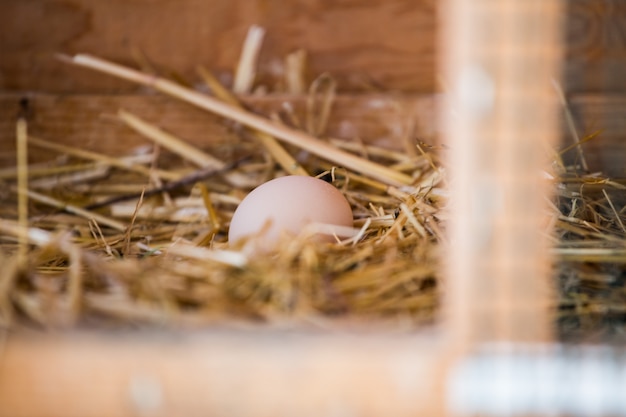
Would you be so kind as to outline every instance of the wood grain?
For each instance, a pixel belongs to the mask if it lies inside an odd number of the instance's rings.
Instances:
[[[111,155],[120,155],[148,141],[110,117],[122,108],[138,115],[198,147],[230,148],[242,138],[239,132],[231,123],[191,106],[166,97],[153,95],[31,95],[29,99],[30,106],[29,131],[32,135],[64,144],[81,147]],[[412,120],[415,124],[417,138],[433,143],[437,134],[434,115],[437,96],[375,95],[338,95],[332,109],[327,131],[328,136],[349,139],[359,139],[366,143],[395,148],[401,147],[401,138],[409,129]],[[22,95],[7,94],[0,96],[0,165],[11,166],[15,164],[15,121]],[[243,99],[246,105],[260,113],[268,115],[281,110],[284,103],[289,103],[300,120],[304,122],[305,100],[304,96],[274,96],[260,97],[250,96]],[[30,156],[33,161],[50,159],[50,154],[33,148]]]
[[[564,80],[567,90],[571,93],[607,93],[626,92],[626,77],[624,76],[626,67],[626,3],[622,0],[569,0],[566,15],[566,33],[567,45],[564,70]]]
[[[90,53],[125,64],[131,64],[138,51],[148,58],[156,69],[165,73],[174,72],[191,82],[198,79],[194,69],[201,64],[217,71],[227,79],[236,65],[247,30],[253,24],[263,25],[267,32],[260,58],[259,80],[266,85],[273,85],[282,71],[286,55],[300,48],[307,50],[311,77],[327,71],[337,77],[341,90],[363,90],[368,83],[408,91],[433,91],[435,79],[435,0],[402,0],[328,1],[306,0],[291,1],[273,0],[252,1],[244,0],[163,0],[155,1],[137,0],[96,2],[89,0],[2,0],[0,4],[0,91],[85,92],[136,92],[136,87],[127,83],[66,66],[53,59],[56,53]]]
[[[584,94],[571,97],[570,104],[576,122],[578,131],[581,138],[599,131],[598,137],[582,145],[584,156],[587,160],[591,171],[600,171],[610,176],[622,178],[626,177],[626,96],[617,94],[607,95]],[[577,156],[575,151],[570,151],[565,156],[568,161],[575,161]],[[565,131],[563,142],[568,145],[574,142],[571,136]]]
[[[114,115],[120,107],[139,115],[199,147],[206,147],[209,143],[228,147],[240,139],[239,131],[229,123],[217,117],[180,102],[158,95],[70,95],[37,94],[29,95],[31,111],[29,126],[30,134],[61,143],[115,155],[124,153],[136,146],[149,143],[144,139],[105,115]],[[415,137],[431,144],[438,144],[440,131],[437,122],[436,112],[440,97],[431,95],[369,94],[365,95],[339,95],[332,109],[327,134],[334,137],[353,139],[397,149],[401,148],[402,138],[413,119],[416,128]],[[576,120],[578,132],[581,137],[601,130],[597,138],[583,145],[584,154],[592,171],[601,171],[612,177],[626,177],[626,95],[605,96],[590,94],[572,96],[570,106]],[[15,123],[20,101],[24,96],[16,94],[0,94],[0,166],[13,166],[15,162]],[[273,95],[264,97],[245,97],[244,102],[263,115],[281,110],[283,103],[290,103],[302,121],[305,111],[305,99],[300,96]],[[32,148],[31,160],[38,161],[51,159],[51,154]],[[564,146],[572,143],[572,138],[564,128],[562,141]],[[568,161],[575,162],[576,152],[571,150],[565,156]]]
[[[267,329],[263,332],[212,331],[201,334],[175,333],[120,335],[73,334],[62,337],[11,337],[3,347],[0,369],[0,414],[15,417],[37,417],[210,416],[313,416],[356,415],[365,417],[435,415],[441,395],[436,384],[441,378],[441,360],[446,349],[436,338],[384,335],[326,335],[272,331]]]
[[[433,92],[437,90],[437,11],[436,0],[398,0],[328,1],[302,0],[285,2],[280,0],[214,0],[209,2],[201,0],[132,0],[121,2],[96,2],[89,0],[2,0],[0,4],[0,91],[80,92],[91,93],[136,91],[136,87],[123,81],[102,77],[62,65],[53,58],[56,53],[89,53],[126,64],[136,64],[137,53],[145,55],[158,72],[178,74],[190,82],[196,81],[195,67],[201,64],[218,72],[223,80],[230,81],[247,29],[255,23],[268,29],[260,60],[259,81],[274,87],[283,69],[285,55],[301,47],[309,53],[309,79],[326,71],[336,76],[343,91],[362,91],[375,86],[411,92]],[[621,0],[568,0],[564,28],[566,43],[564,73],[565,84],[569,92],[626,92],[626,78],[623,74],[626,63],[626,3]]]

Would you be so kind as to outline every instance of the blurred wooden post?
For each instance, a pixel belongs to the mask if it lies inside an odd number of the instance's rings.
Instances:
[[[548,148],[555,144],[558,135],[557,114],[558,109],[551,82],[558,79],[560,56],[561,5],[559,0],[448,0],[442,14],[444,79],[450,90],[450,101],[445,113],[446,141],[450,148],[451,185],[454,198],[450,253],[446,311],[451,333],[459,345],[468,347],[480,342],[501,341],[527,342],[544,341],[551,339],[553,322],[549,308],[551,293],[546,223],[543,215],[550,184],[542,177]]]
[[[25,417],[61,416],[68,417],[122,417],[209,416],[213,415],[266,417],[273,416],[435,416],[433,400],[438,395],[432,383],[434,372],[441,360],[442,346],[435,340],[417,336],[316,334],[304,332],[282,332],[266,328],[262,331],[213,330],[208,332],[147,334],[96,334],[84,332],[59,336],[37,335],[11,337],[3,347],[0,363],[0,416]]]

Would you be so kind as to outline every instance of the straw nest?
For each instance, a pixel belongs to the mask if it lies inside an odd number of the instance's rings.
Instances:
[[[153,151],[112,159],[98,154],[88,155],[78,149],[66,149],[31,136],[30,145],[53,147],[62,153],[57,165],[42,167],[20,167],[30,172],[27,197],[30,201],[27,228],[19,227],[17,179],[9,177],[4,180],[0,227],[2,240],[1,307],[5,326],[19,317],[47,326],[99,321],[123,323],[149,322],[176,325],[201,325],[227,316],[231,319],[277,320],[295,316],[313,321],[322,316],[368,315],[405,317],[409,322],[430,320],[436,303],[435,284],[437,279],[436,244],[441,238],[438,212],[442,198],[442,176],[430,154],[412,158],[400,153],[369,147],[365,149],[372,159],[383,161],[412,176],[419,185],[396,188],[329,165],[308,154],[298,163],[299,169],[318,174],[332,183],[350,200],[355,216],[354,237],[328,245],[315,244],[305,236],[283,243],[272,256],[249,256],[227,244],[226,235],[232,212],[249,189],[271,178],[286,174],[256,139],[239,143],[237,151],[249,157],[216,169],[185,170],[177,158]],[[335,146],[350,148],[352,144],[335,141]],[[229,150],[208,149],[218,155]]]
[[[409,154],[338,139],[318,139],[325,129],[335,92],[335,82],[326,74],[315,80],[309,92],[310,109],[301,125],[288,113],[285,119],[272,121],[243,109],[236,97],[203,68],[198,72],[212,92],[212,98],[168,80],[86,56],[60,58],[134,81],[223,115],[242,139],[227,147],[216,145],[198,149],[136,115],[120,109],[115,118],[152,141],[151,149],[131,150],[129,155],[106,156],[89,150],[62,146],[30,135],[25,119],[17,121],[17,166],[1,172],[3,200],[0,215],[1,268],[0,310],[3,327],[30,325],[60,327],[81,325],[122,327],[140,324],[193,327],[216,323],[292,323],[328,326],[356,319],[384,318],[404,327],[432,321],[437,302],[437,247],[443,239],[441,207],[445,204],[444,171],[426,145],[414,147]],[[276,176],[289,175],[314,175],[333,183],[349,200],[355,217],[352,237],[329,244],[315,243],[305,235],[282,243],[270,256],[252,256],[226,242],[229,223],[235,208],[249,190]],[[46,148],[58,157],[44,165],[27,165],[28,147]],[[252,70],[243,65],[235,78],[234,90],[246,91],[252,87],[244,74]],[[302,62],[295,62],[290,81],[294,90],[301,89]]]
[[[319,105],[306,126],[269,121],[240,107],[235,96],[221,86],[207,70],[199,71],[215,98],[187,89],[176,83],[87,56],[62,59],[134,81],[217,113],[236,123],[242,140],[230,148],[197,149],[135,115],[121,110],[116,118],[154,142],[153,148],[113,157],[82,149],[65,147],[28,135],[26,120],[17,121],[17,167],[0,171],[0,265],[0,319],[4,328],[35,325],[45,327],[86,326],[121,327],[147,324],[196,328],[212,323],[294,323],[328,327],[356,320],[410,328],[434,321],[440,293],[441,270],[438,258],[445,241],[445,171],[435,151],[416,143],[417,152],[400,152],[347,141],[315,139],[323,132],[335,92],[331,78],[322,79],[309,94]],[[565,149],[555,159],[557,194],[552,206],[554,252],[560,261],[556,269],[560,291],[556,305],[564,337],[598,323],[598,315],[622,318],[626,315],[624,201],[618,200],[626,185],[597,175],[580,175],[580,169],[560,162]],[[250,256],[225,242],[229,221],[236,206],[250,189],[272,178],[289,174],[320,176],[335,185],[351,203],[355,219],[353,237],[330,244],[314,243],[305,236],[283,242],[272,256]],[[44,147],[57,155],[53,163],[29,166],[26,161],[29,146]],[[302,80],[293,75],[291,82],[298,90]]]

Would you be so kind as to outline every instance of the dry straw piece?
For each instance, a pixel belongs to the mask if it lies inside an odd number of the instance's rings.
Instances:
[[[13,273],[4,302],[20,312],[23,321],[45,326],[63,326],[81,323],[123,326],[140,323],[196,326],[224,320],[235,321],[241,319],[279,323],[289,321],[327,326],[347,320],[386,319],[405,326],[432,321],[437,303],[437,244],[440,234],[438,211],[445,202],[442,175],[432,176],[433,165],[422,156],[412,158],[397,151],[367,146],[368,159],[351,152],[348,143],[340,143],[347,151],[331,143],[323,145],[367,171],[368,166],[379,167],[384,179],[339,168],[311,155],[300,162],[268,134],[256,129],[241,153],[250,156],[228,163],[210,155],[211,149],[198,149],[146,121],[121,109],[120,120],[164,150],[198,166],[198,170],[181,177],[176,166],[163,167],[150,157],[127,162],[127,156],[108,157],[94,152],[59,146],[34,137],[30,146],[41,146],[69,157],[48,169],[77,164],[75,159],[93,161],[109,170],[109,175],[96,181],[86,175],[71,183],[52,183],[45,193],[27,190],[34,208],[26,233],[45,237],[31,242],[27,274]],[[355,232],[350,238],[331,244],[314,243],[304,235],[284,242],[272,256],[251,257],[225,242],[228,224],[236,206],[246,191],[270,178],[287,174],[321,172],[349,199],[355,214]],[[10,257],[17,237],[25,236],[14,223],[1,223],[3,250]],[[233,95],[216,85],[214,77],[203,74],[214,92],[232,105],[240,106]],[[3,217],[16,216],[8,203]],[[323,143],[298,131],[313,144]],[[162,184],[151,185],[155,172]],[[167,192],[171,199],[164,199],[160,193]],[[399,163],[401,169],[385,168]],[[9,188],[15,176],[7,177]],[[132,189],[129,184],[146,184]],[[402,191],[391,184],[403,185]],[[72,174],[83,173],[78,167]]]
[[[406,185],[411,183],[412,179],[404,174],[368,160],[362,159],[333,147],[303,132],[295,130],[271,121],[255,114],[233,106],[187,88],[168,80],[147,74],[95,57],[83,54],[70,57],[61,58],[72,63],[99,71],[147,86],[229,119],[236,121],[246,126],[266,133],[293,145],[301,148],[329,161],[354,170],[390,185]]]

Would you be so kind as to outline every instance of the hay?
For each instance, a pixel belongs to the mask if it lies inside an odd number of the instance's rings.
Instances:
[[[13,283],[2,291],[3,326],[15,325],[15,311],[21,319],[44,326],[57,326],[98,321],[123,325],[142,322],[175,325],[203,325],[225,317],[260,320],[293,319],[312,320],[316,317],[380,317],[415,323],[431,321],[437,301],[435,286],[438,275],[436,257],[438,237],[441,233],[437,214],[444,199],[428,197],[435,188],[442,195],[440,175],[428,187],[416,186],[388,192],[389,187],[334,168],[326,172],[332,183],[343,192],[354,208],[357,232],[352,239],[327,245],[316,244],[305,237],[287,242],[271,257],[252,258],[225,243],[228,223],[237,204],[248,189],[234,186],[228,178],[245,175],[248,187],[262,183],[266,178],[268,152],[258,141],[256,154],[237,164],[225,164],[209,170],[205,168],[159,187],[151,186],[151,178],[135,165],[113,164],[107,166],[112,174],[97,181],[98,187],[88,187],[91,179],[46,188],[46,194],[27,190],[32,205],[27,229],[14,220],[0,221],[0,236],[4,259],[12,259],[18,241],[28,239],[30,246],[21,269],[3,268],[2,282]],[[430,177],[432,167],[422,157],[412,158],[372,148],[373,153],[392,155],[395,161],[414,166],[411,175],[417,179]],[[2,207],[3,219],[16,219],[13,195]],[[119,184],[142,184],[135,193],[118,193]],[[303,166],[312,172],[320,171],[317,161],[311,158]],[[287,174],[279,166],[271,163],[271,177]],[[99,161],[107,159],[94,155],[81,154]],[[170,203],[161,195],[164,191],[171,195]],[[206,182],[206,173],[219,176]],[[15,189],[11,178],[4,186]],[[174,173],[174,169],[161,168],[161,172]]]
[[[120,109],[118,119],[154,143],[151,153],[109,156],[52,143],[26,134],[26,122],[20,118],[18,133],[19,166],[0,172],[0,192],[4,196],[0,211],[0,323],[4,329],[24,326],[55,327],[79,326],[124,327],[143,325],[195,327],[218,323],[260,323],[310,325],[327,328],[355,322],[410,328],[434,322],[440,295],[441,272],[439,256],[445,241],[446,174],[439,157],[412,139],[410,127],[401,152],[352,141],[316,139],[323,134],[335,92],[334,81],[326,75],[312,84],[304,123],[292,116],[292,128],[250,113],[205,69],[199,68],[199,74],[217,98],[211,98],[167,80],[85,56],[63,59],[145,84],[245,125],[248,129],[228,161],[220,159],[220,149],[198,149],[129,112]],[[560,155],[574,149],[582,156],[581,145],[596,136],[591,135],[554,154],[556,177],[550,177],[557,191],[551,207],[553,250],[559,262],[555,269],[560,291],[556,306],[562,336],[567,339],[597,320],[598,314],[626,315],[625,271],[626,255],[625,201],[621,198],[626,182],[595,175],[582,175],[580,167],[563,163]],[[314,173],[335,185],[350,201],[355,217],[353,236],[331,244],[314,243],[305,235],[282,243],[272,256],[252,257],[225,242],[229,221],[238,203],[251,188],[279,175]],[[26,137],[30,146],[44,147],[60,156],[46,165],[26,166]],[[297,74],[286,74],[290,88],[302,90],[302,64],[292,65]],[[26,217],[26,207],[24,195],[31,201]],[[242,73],[253,74],[254,70],[242,68]]]
[[[556,244],[553,251],[559,262],[555,272],[559,293],[557,321],[557,329],[560,337],[567,341],[610,342],[623,342],[626,338],[626,231],[624,227],[626,212],[625,186],[623,180],[610,179],[597,173],[582,175],[579,167],[570,166],[563,172],[556,188],[556,196],[553,211]]]
[[[229,155],[240,155],[231,161],[223,161],[210,149],[198,149],[129,112],[122,110],[117,115],[124,124],[154,142],[152,152],[113,157],[52,143],[40,138],[28,137],[30,146],[39,146],[62,155],[42,168],[23,164],[5,171],[3,188],[13,191],[1,208],[0,241],[7,266],[15,263],[16,249],[28,250],[16,268],[3,268],[0,308],[4,328],[27,325],[58,327],[82,325],[126,327],[141,324],[193,327],[226,322],[308,323],[317,326],[333,326],[335,322],[385,320],[404,327],[432,322],[438,301],[438,243],[444,239],[439,214],[446,200],[443,172],[435,155],[401,152],[334,139],[326,143],[299,131],[306,148],[319,142],[334,152],[322,155],[302,154],[299,160],[293,156],[298,146],[288,149],[266,132],[253,127]],[[333,183],[351,203],[356,219],[350,238],[331,244],[315,243],[305,235],[282,243],[273,256],[251,257],[225,241],[229,222],[239,201],[252,188],[278,175],[315,173]],[[324,132],[334,97],[334,82],[326,75],[312,84],[305,125],[318,135]],[[31,172],[26,196],[32,205],[27,224],[17,222],[15,172]],[[216,96],[245,113],[238,100],[205,69],[198,70]],[[345,160],[357,166],[360,174],[335,163]],[[189,163],[199,168],[188,172]],[[276,125],[291,134],[287,127]]]

